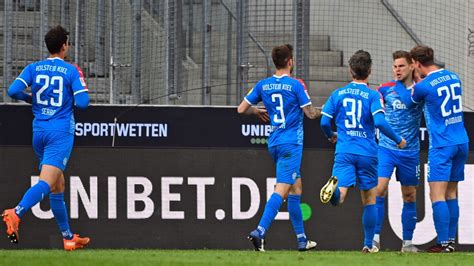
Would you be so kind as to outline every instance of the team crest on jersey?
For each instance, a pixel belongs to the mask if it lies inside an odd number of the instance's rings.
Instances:
[[[80,77],[80,81],[82,86],[85,87],[86,87],[86,85],[85,81],[83,77]]]

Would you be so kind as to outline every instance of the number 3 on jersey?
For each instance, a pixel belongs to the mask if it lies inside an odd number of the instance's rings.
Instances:
[[[51,97],[49,102],[51,106],[59,107],[62,105],[63,91],[63,78],[60,76],[52,76],[51,78],[47,75],[38,75],[36,78],[36,83],[40,84],[44,84],[41,88],[36,94],[36,102],[39,104],[49,106],[48,101],[47,99],[43,100],[41,99],[41,95],[44,91],[48,89],[50,85],[54,85],[53,86],[57,83],[57,88],[52,91],[53,93],[58,94],[58,99],[56,102],[54,97]]]
[[[284,123],[285,121],[285,117],[283,107],[283,98],[281,94],[277,93],[271,95],[272,102],[277,103],[277,105],[275,109],[279,112],[279,117],[278,114],[274,114],[273,119],[274,122],[277,123]]]
[[[362,113],[362,101],[360,100],[356,100],[352,98],[344,98],[343,101],[343,106],[346,110],[346,113],[345,126],[347,129],[359,127],[357,128],[363,128],[361,123],[360,122],[361,117]]]

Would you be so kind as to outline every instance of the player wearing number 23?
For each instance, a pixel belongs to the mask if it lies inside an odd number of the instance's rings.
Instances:
[[[18,231],[20,220],[27,211],[49,194],[50,206],[63,237],[64,249],[71,250],[83,247],[89,243],[89,238],[82,238],[72,233],[69,226],[67,209],[64,200],[64,188],[65,180],[63,172],[69,160],[73,145],[75,125],[73,110],[74,106],[84,110],[89,104],[88,90],[84,81],[82,72],[80,68],[64,61],[70,46],[68,39],[69,32],[60,26],[56,26],[48,31],[44,39],[45,43],[50,55],[47,59],[29,64],[15,80],[9,88],[8,93],[10,97],[31,103],[34,117],[33,122],[33,148],[39,160],[39,167],[40,173],[39,182],[26,191],[22,199],[15,208],[5,210],[2,215],[7,228],[7,234],[11,242],[18,243],[19,238]],[[31,94],[23,92],[27,87],[31,87]]]

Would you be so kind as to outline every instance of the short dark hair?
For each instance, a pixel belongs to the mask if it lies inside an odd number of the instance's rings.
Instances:
[[[408,52],[403,50],[399,50],[397,51],[396,51],[392,54],[393,60],[400,59],[398,58],[402,58],[406,59],[406,60],[408,64],[412,64],[413,62],[411,54]]]
[[[372,61],[371,56],[367,51],[362,50],[358,50],[349,60],[349,65],[351,73],[353,77],[354,78],[358,80],[362,80],[366,79],[369,75],[371,70]]]
[[[58,25],[49,30],[45,36],[44,39],[47,48],[50,53],[50,54],[54,54],[60,52],[63,45],[68,42],[68,38],[69,32],[65,30],[62,26]]]
[[[423,66],[427,66],[434,65],[434,53],[433,49],[427,46],[423,45],[418,45],[411,49],[410,53],[413,59],[414,60],[420,62]]]
[[[274,64],[277,69],[281,69],[285,68],[289,60],[293,58],[293,47],[289,44],[283,44],[285,45],[278,46],[273,48],[272,53],[272,57]]]

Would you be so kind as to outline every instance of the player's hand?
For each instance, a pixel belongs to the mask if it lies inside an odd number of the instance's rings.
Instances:
[[[337,142],[338,135],[337,132],[333,132],[333,134],[331,138],[328,138],[328,141],[334,144]]]
[[[397,143],[397,147],[401,149],[405,148],[406,144],[407,144],[405,139],[403,137],[401,141],[398,145]]]
[[[270,120],[269,121],[269,116],[267,110],[264,108],[256,108],[256,114],[259,119],[264,122],[269,122]]]

